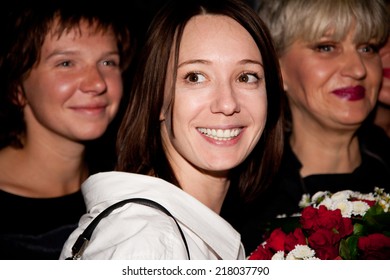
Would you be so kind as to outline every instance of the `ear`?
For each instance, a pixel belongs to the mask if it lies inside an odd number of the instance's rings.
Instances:
[[[286,75],[284,71],[284,67],[283,67],[282,63],[280,63],[280,67],[282,76],[283,87],[285,92],[288,91],[288,86],[287,84],[289,83],[286,83],[287,77],[286,79]]]
[[[285,79],[283,79],[283,87],[285,92],[289,91],[288,90],[288,87],[285,81]]]
[[[23,107],[27,104],[27,100],[24,93],[23,87],[20,85],[18,85],[16,89],[16,91],[13,96],[13,100],[12,100],[14,104],[18,106]]]
[[[165,121],[165,113],[164,115],[163,111],[161,111],[160,114],[159,120],[161,121]]]

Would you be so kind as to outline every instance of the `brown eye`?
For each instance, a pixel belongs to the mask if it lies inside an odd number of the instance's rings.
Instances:
[[[192,73],[188,75],[187,78],[190,82],[198,82],[199,79],[197,74],[196,73]]]
[[[244,83],[253,83],[258,81],[259,80],[257,75],[252,73],[244,73],[239,76],[238,81]]]
[[[185,76],[185,80],[186,80],[191,83],[198,83],[202,82],[206,80],[204,76],[205,75],[199,74],[201,73],[192,72],[190,73],[189,73]]]
[[[249,79],[247,75],[245,74],[244,74],[240,76],[239,79],[240,82],[246,82],[244,83],[248,82]]]

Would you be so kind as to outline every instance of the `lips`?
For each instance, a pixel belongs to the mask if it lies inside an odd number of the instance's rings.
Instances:
[[[383,74],[384,78],[390,79],[390,68],[384,68],[383,70]]]
[[[332,91],[332,93],[341,98],[346,99],[350,101],[354,101],[363,99],[365,96],[365,88],[362,86],[356,86],[354,87],[348,87],[339,89]]]

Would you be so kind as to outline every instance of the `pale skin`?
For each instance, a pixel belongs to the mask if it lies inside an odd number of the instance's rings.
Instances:
[[[56,197],[72,193],[78,190],[88,174],[84,159],[85,145],[83,141],[95,139],[102,135],[117,112],[122,95],[122,79],[119,65],[120,59],[115,37],[112,32],[103,33],[95,31],[94,26],[90,27],[84,22],[80,22],[81,34],[77,28],[64,33],[59,37],[50,33],[46,37],[41,50],[41,57],[19,88],[19,101],[23,106],[27,130],[26,136],[23,140],[24,149],[16,149],[10,146],[0,150],[0,188],[5,191],[27,197]]]
[[[353,27],[346,36],[342,41],[332,40],[330,34],[322,38],[317,42],[295,41],[280,58],[285,90],[289,100],[293,118],[293,130],[290,141],[293,150],[303,165],[301,172],[303,177],[313,174],[342,173],[351,173],[361,162],[358,140],[355,133],[362,123],[373,109],[377,100],[382,72],[379,54],[372,46],[371,42],[353,43]]]
[[[379,94],[378,101],[378,105],[374,122],[385,130],[386,134],[390,137],[390,37],[385,46],[380,50],[380,54],[383,67],[383,79],[381,88]]]
[[[251,152],[260,138],[266,122],[267,102],[263,67],[261,54],[256,44],[250,35],[243,27],[233,20],[225,16],[207,15],[201,15],[191,19],[185,28],[179,53],[178,76],[176,83],[175,102],[173,108],[173,119],[170,118],[169,96],[168,92],[172,84],[172,78],[168,75],[164,106],[161,115],[162,125],[161,130],[163,142],[168,158],[183,190],[190,194],[217,213],[219,213],[230,183],[228,179],[229,170],[239,165]],[[210,134],[213,129],[219,134],[215,138]],[[174,135],[170,132],[173,121]]]

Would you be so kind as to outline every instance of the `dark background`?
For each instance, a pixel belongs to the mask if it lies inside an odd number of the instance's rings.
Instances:
[[[136,11],[135,15],[136,19],[132,21],[138,27],[138,31],[141,35],[145,32],[148,25],[153,16],[157,11],[167,0],[133,0],[129,3],[126,3],[122,0],[118,3],[123,6],[134,5],[132,6]],[[258,0],[243,0],[255,9],[257,8],[257,4]],[[130,9],[125,7],[123,11],[129,10]],[[187,1],[183,0],[181,1]]]

